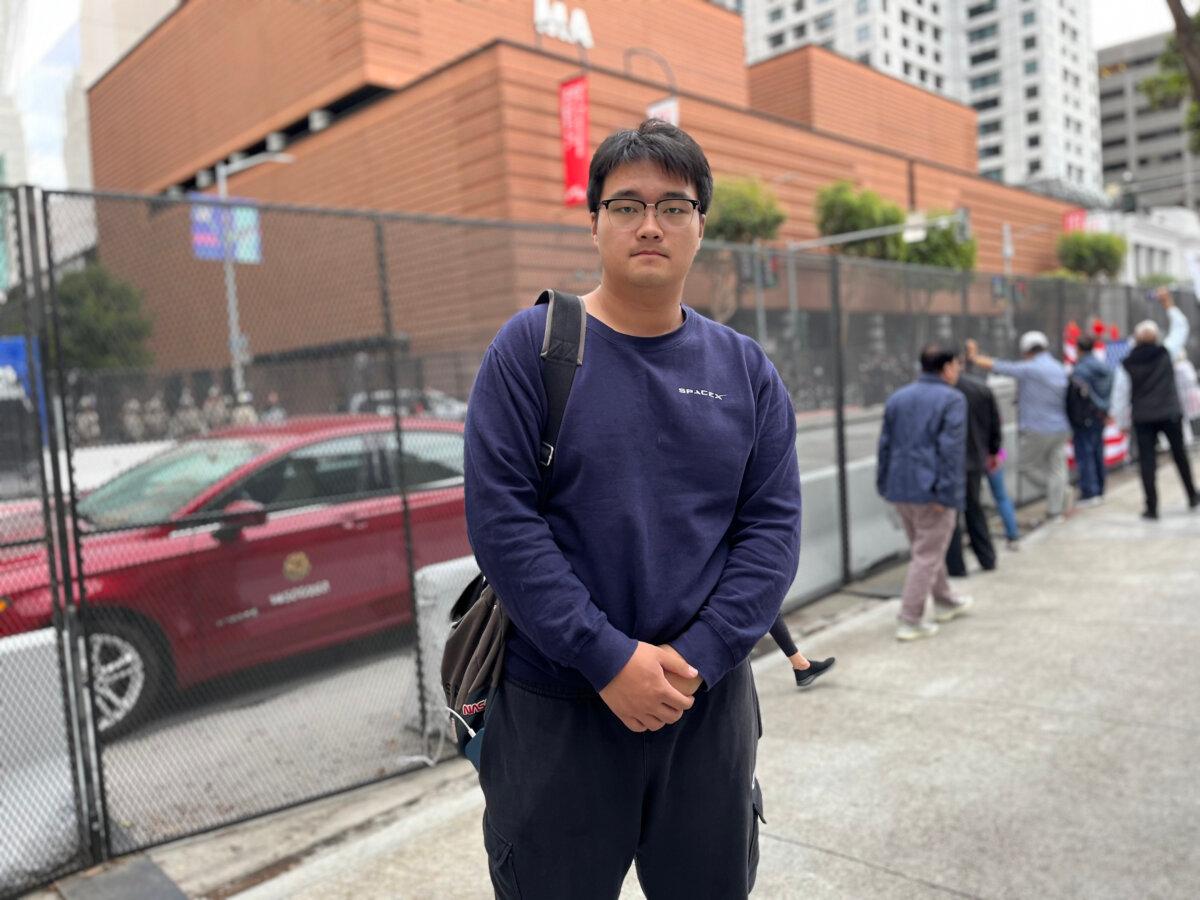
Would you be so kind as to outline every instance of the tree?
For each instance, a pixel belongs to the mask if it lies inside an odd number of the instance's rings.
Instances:
[[[728,178],[715,181],[712,201],[706,218],[705,237],[737,243],[746,243],[756,240],[768,240],[774,238],[786,217],[775,197],[761,181],[751,178]]]
[[[1122,267],[1126,251],[1126,242],[1121,236],[1106,233],[1075,231],[1060,236],[1057,246],[1058,259],[1064,268],[1093,280],[1100,274],[1112,279],[1118,275]]]
[[[904,224],[905,212],[896,204],[885,200],[871,190],[856,191],[852,183],[845,181],[838,181],[822,189],[817,195],[816,208],[818,229],[823,236],[830,236],[885,226]],[[835,247],[834,251],[848,255],[889,260],[903,260],[905,249],[901,234],[859,241]]]
[[[965,240],[960,239],[958,230],[953,222],[945,225],[929,227],[925,239],[921,241],[905,245],[902,258],[906,263],[952,269],[962,271],[970,271],[974,269],[977,252],[977,241],[972,237]],[[944,211],[932,211],[927,216],[931,219],[947,216],[951,214]]]
[[[1138,87],[1146,96],[1154,109],[1173,106],[1190,99],[1187,114],[1187,124],[1192,152],[1200,152],[1200,105],[1195,101],[1200,95],[1200,12],[1194,18],[1188,18],[1180,0],[1166,0],[1175,22],[1175,35],[1169,39],[1166,49],[1158,60],[1158,72],[1140,82]]]
[[[719,178],[714,185],[713,196],[705,222],[705,237],[735,243],[747,243],[774,238],[786,217],[775,197],[765,185],[756,178]],[[713,305],[709,312],[716,321],[728,322],[740,308],[743,290],[754,281],[754,267],[760,264],[756,254],[722,251],[722,263]]]
[[[1138,287],[1145,289],[1154,289],[1160,287],[1169,287],[1175,284],[1177,279],[1172,275],[1164,273],[1150,273],[1139,278],[1138,283]]]
[[[145,367],[151,363],[152,355],[145,344],[152,330],[151,318],[143,313],[141,293],[131,285],[116,278],[103,265],[92,263],[81,270],[68,273],[61,278],[57,291],[61,323],[60,335],[64,367],[85,370]]]

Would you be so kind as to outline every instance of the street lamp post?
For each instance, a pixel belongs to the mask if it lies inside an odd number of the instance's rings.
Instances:
[[[246,339],[240,328],[235,266],[232,248],[232,207],[223,203],[220,212],[221,220],[222,254],[227,307],[227,314],[234,394],[236,399],[245,389],[244,371]],[[294,161],[294,157],[284,153],[274,152],[264,152],[240,159],[230,163],[218,162],[215,167],[218,196],[223,202],[228,200],[228,177],[262,164],[271,163],[287,164]]]

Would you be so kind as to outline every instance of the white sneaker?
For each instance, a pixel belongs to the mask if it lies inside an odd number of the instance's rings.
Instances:
[[[1012,552],[1020,552],[1021,547],[1019,539],[1009,539],[1006,544],[1007,549]]]
[[[936,635],[939,629],[937,625],[933,623],[923,621],[915,624],[908,623],[902,621],[897,630],[896,635],[896,639],[902,641],[911,641]]]
[[[962,614],[973,605],[974,601],[971,596],[963,596],[953,603],[945,603],[935,600],[935,621],[939,623],[949,622]]]

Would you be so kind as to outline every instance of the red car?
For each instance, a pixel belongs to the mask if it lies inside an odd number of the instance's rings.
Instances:
[[[166,692],[241,669],[410,622],[413,616],[393,420],[375,415],[294,419],[284,424],[229,429],[173,447],[108,481],[80,500],[78,510],[97,717],[101,731],[111,738],[134,727]],[[416,568],[470,554],[464,514],[462,423],[424,419],[403,421],[403,473],[408,486],[413,564]],[[24,536],[16,525],[40,510],[11,506],[0,514],[0,567],[0,638],[50,625],[51,609],[44,544],[12,545]]]

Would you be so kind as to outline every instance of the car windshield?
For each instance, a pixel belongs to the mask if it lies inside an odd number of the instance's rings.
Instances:
[[[206,440],[190,442],[167,451],[121,474],[99,487],[78,504],[78,514],[94,526],[102,528],[144,525],[164,522],[202,490],[225,477],[264,451],[264,444],[242,440]]]

